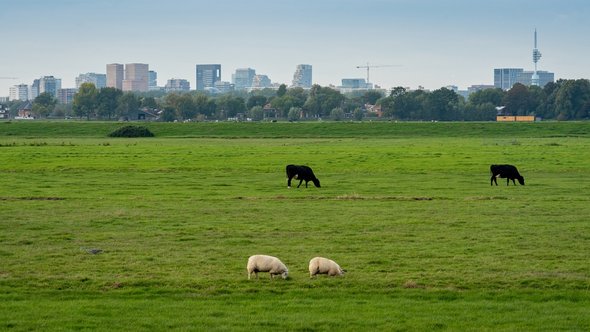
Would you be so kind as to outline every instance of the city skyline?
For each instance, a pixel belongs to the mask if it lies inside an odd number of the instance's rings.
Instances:
[[[216,63],[223,65],[221,81],[229,81],[237,68],[252,68],[276,82],[290,85],[297,65],[308,64],[313,65],[313,83],[324,86],[339,85],[343,78],[366,78],[366,71],[356,67],[368,64],[395,66],[372,69],[370,82],[385,88],[397,86],[437,88],[454,84],[464,89],[471,85],[494,83],[493,68],[522,68],[532,70],[533,33],[536,27],[538,34],[538,48],[544,55],[537,68],[555,73],[555,79],[590,78],[590,70],[583,59],[590,47],[578,38],[590,32],[590,26],[585,21],[590,11],[590,4],[579,0],[559,2],[546,0],[498,1],[492,2],[459,0],[447,2],[398,0],[337,1],[327,0],[314,2],[307,0],[290,3],[262,0],[211,3],[202,1],[174,0],[168,2],[129,0],[91,2],[27,0],[3,4],[0,13],[0,37],[6,50],[0,58],[0,77],[18,77],[17,80],[0,79],[0,96],[8,96],[10,87],[23,83],[30,85],[34,79],[51,75],[62,79],[62,88],[74,88],[77,75],[90,72],[106,73],[106,63],[145,63],[158,74],[160,87],[170,78],[187,79],[195,89],[195,64]]]

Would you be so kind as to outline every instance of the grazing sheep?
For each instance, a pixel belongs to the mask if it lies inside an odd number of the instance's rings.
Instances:
[[[247,265],[248,277],[249,281],[252,273],[256,274],[256,279],[258,279],[258,272],[269,272],[271,280],[276,275],[281,275],[284,280],[288,277],[288,269],[285,264],[281,262],[278,258],[272,256],[264,255],[254,255],[249,257]]]
[[[320,257],[315,257],[310,260],[309,265],[310,278],[313,278],[317,274],[327,274],[330,276],[343,275],[345,271],[334,261],[326,258]]]

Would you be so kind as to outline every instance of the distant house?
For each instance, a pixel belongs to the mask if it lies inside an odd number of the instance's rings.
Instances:
[[[266,119],[276,119],[278,115],[277,113],[278,113],[276,109],[272,107],[273,106],[269,103],[263,106],[263,118]]]
[[[18,116],[15,117],[15,119],[34,119],[32,108],[33,108],[32,105],[31,101],[28,101],[19,107],[18,112]]]
[[[5,106],[4,105],[0,105],[0,119],[8,119],[9,117],[9,110],[5,108]]]

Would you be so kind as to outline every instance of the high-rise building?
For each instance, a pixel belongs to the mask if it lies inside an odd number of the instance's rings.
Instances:
[[[59,89],[57,92],[57,98],[59,103],[64,104],[71,104],[73,101],[74,97],[77,92],[77,89],[71,88],[68,88],[64,89]]]
[[[256,73],[254,69],[250,68],[240,68],[235,70],[235,74],[232,75],[232,82],[236,90],[242,90],[248,88],[252,86],[252,82]]]
[[[202,64],[200,65],[196,65],[196,90],[200,91],[204,91],[208,88],[214,88],[216,82],[221,81],[221,64]]]
[[[29,90],[29,100],[34,100],[40,93],[40,81],[39,79],[35,79]]]
[[[544,87],[548,82],[554,82],[554,72],[543,71],[537,70],[539,71],[524,71],[518,75],[518,82],[527,86],[535,85],[540,87]]]
[[[57,98],[57,93],[60,88],[61,90],[61,79],[56,78],[53,76],[45,76],[39,79],[39,94],[44,93],[48,93],[54,97],[55,98]]]
[[[110,87],[122,90],[123,87],[122,84],[124,77],[124,65],[115,63],[113,64],[107,64],[106,67],[107,74],[106,72],[107,87]]]
[[[301,64],[296,67],[292,83],[293,88],[294,87],[311,88],[312,84],[312,66],[307,64]]]
[[[122,83],[122,90],[125,91],[148,92],[149,64],[133,63],[131,64],[125,64],[125,77]]]
[[[182,91],[190,91],[190,82],[184,79],[175,79],[173,78],[168,80],[166,85],[165,86],[165,92]]]
[[[97,89],[100,89],[106,87],[107,76],[106,74],[90,73],[86,73],[84,74],[80,74],[75,80],[76,88],[80,89],[80,86],[84,83],[90,83],[94,84]]]
[[[267,75],[255,75],[252,81],[252,85],[250,85],[254,88],[267,88],[272,86],[272,85],[271,81]]]
[[[148,88],[150,91],[159,89],[157,85],[157,72],[150,70],[148,74]]]
[[[515,83],[519,83],[518,79],[520,74],[524,71],[522,68],[495,68],[494,71],[494,85],[496,88],[500,88],[504,90],[510,90]]]
[[[18,84],[20,85],[16,85],[9,88],[9,96],[10,100],[19,100],[24,101],[29,100],[29,86],[25,84]]]
[[[550,82],[554,82],[554,73],[546,71],[537,71],[536,84],[533,84],[533,77],[536,73],[533,71],[525,71],[521,68],[498,68],[494,70],[494,87],[503,89],[504,90],[510,90],[515,83],[519,83],[527,86],[536,85],[543,87]]]

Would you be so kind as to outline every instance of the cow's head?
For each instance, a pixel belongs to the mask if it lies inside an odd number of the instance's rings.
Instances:
[[[517,178],[518,182],[522,185],[525,185],[524,177],[520,176]]]
[[[319,188],[321,187],[320,184],[320,183],[319,179],[316,178],[312,180],[315,186]]]

